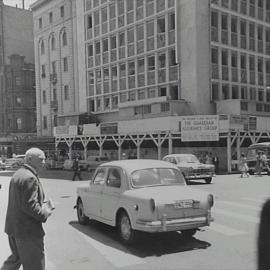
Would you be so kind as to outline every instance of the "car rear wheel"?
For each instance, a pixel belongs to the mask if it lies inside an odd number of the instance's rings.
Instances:
[[[119,234],[121,241],[125,243],[126,244],[130,244],[134,242],[136,238],[136,231],[133,230],[131,224],[130,219],[126,212],[122,212],[120,215],[118,222],[118,226]]]
[[[78,222],[83,225],[86,225],[88,223],[89,219],[87,216],[85,216],[83,204],[81,200],[79,199],[77,203],[76,209],[77,207],[77,212]]]
[[[208,184],[210,184],[212,180],[212,177],[209,177],[205,179],[205,182]]]
[[[185,230],[181,231],[182,236],[185,238],[190,238],[195,235],[195,234],[197,231],[197,229],[188,229],[190,230]]]

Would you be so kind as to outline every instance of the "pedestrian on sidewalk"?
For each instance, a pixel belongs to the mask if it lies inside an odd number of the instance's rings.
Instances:
[[[262,165],[264,170],[265,168],[266,170],[268,175],[270,175],[270,169],[268,163],[267,157],[265,153],[265,152],[262,151],[262,161],[263,165]]]
[[[45,165],[45,155],[43,151],[37,148],[30,148],[25,155],[25,164],[15,172],[10,181],[9,188],[9,195],[5,226],[5,232],[7,233],[10,247],[12,253],[5,261],[0,269],[3,270],[18,270],[22,264],[24,270],[45,270],[44,239],[44,231],[42,225],[52,213],[54,208],[51,201],[44,202],[45,195],[38,174]]]
[[[218,174],[219,172],[219,159],[216,153],[213,158],[213,163],[215,167],[215,174]]]
[[[77,155],[73,163],[73,168],[74,172],[73,176],[72,181],[75,181],[76,176],[78,176],[79,180],[82,180],[80,168],[79,163],[79,159]]]
[[[256,170],[258,176],[262,176],[261,173],[263,169],[263,163],[262,152],[260,151],[259,150],[256,156],[256,166],[255,170]]]
[[[240,158],[238,166],[239,166],[239,169],[241,173],[240,177],[243,178],[244,176],[249,177],[249,172],[248,174],[249,167],[248,169],[247,161],[246,157],[244,153],[242,153]]]

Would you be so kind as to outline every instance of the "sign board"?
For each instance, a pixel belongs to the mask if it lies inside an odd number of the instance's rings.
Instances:
[[[218,141],[219,139],[219,116],[217,115],[195,115],[193,116],[183,116],[181,122],[181,135],[182,141]]]

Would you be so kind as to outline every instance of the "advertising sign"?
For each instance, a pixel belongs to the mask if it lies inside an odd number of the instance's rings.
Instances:
[[[181,135],[182,141],[218,141],[219,139],[219,124],[218,115],[196,115],[192,116],[186,116],[182,117],[181,124]]]

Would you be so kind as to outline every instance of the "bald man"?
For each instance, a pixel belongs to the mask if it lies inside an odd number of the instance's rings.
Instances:
[[[30,148],[25,155],[25,164],[14,173],[10,182],[9,189],[9,197],[6,218],[5,231],[8,235],[9,243],[12,254],[7,258],[0,270],[17,270],[23,264],[23,270],[45,270],[44,242],[44,231],[42,225],[52,213],[53,209],[50,203],[45,203],[44,200],[45,195],[37,173],[44,167],[45,161],[45,155],[43,151],[38,148]]]

